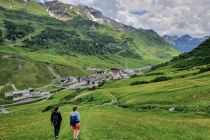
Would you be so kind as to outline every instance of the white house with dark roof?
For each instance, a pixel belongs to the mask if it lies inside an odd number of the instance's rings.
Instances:
[[[13,101],[16,101],[27,98],[32,97],[32,93],[31,95],[30,90],[24,90],[20,91],[14,91],[10,94],[5,95],[7,94],[4,95],[7,96],[9,95],[13,97]]]
[[[43,96],[49,94],[49,92],[42,92],[38,90],[32,89],[25,89],[27,90],[15,91],[7,93],[5,93],[5,97],[13,97],[13,101],[16,101],[32,97],[35,95],[39,96]]]

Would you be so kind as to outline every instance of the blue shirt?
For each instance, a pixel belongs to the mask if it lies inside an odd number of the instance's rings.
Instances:
[[[73,116],[77,116],[77,121],[79,121],[79,123],[75,124],[77,125],[80,125],[80,117],[80,113],[77,111],[73,112],[75,111],[71,111],[70,116],[70,117]]]

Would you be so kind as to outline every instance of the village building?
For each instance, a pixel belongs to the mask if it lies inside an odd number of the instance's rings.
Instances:
[[[25,89],[27,90],[15,91],[7,93],[5,93],[5,97],[12,97],[13,99],[13,101],[18,101],[23,99],[30,98],[34,96],[43,96],[49,94],[49,92],[42,92],[38,90],[32,89]]]
[[[64,87],[67,89],[74,89],[95,88],[99,86],[103,83],[112,80],[119,80],[129,78],[132,76],[139,74],[140,71],[135,70],[119,69],[114,68],[110,70],[106,69],[105,70],[90,68],[92,67],[86,67],[90,70],[95,70],[97,71],[93,74],[89,76],[84,76],[75,78],[73,78],[77,80],[70,80],[70,78],[61,78],[59,83],[66,86]],[[73,82],[68,82],[70,81],[75,81]],[[68,87],[66,83],[70,84],[68,85]],[[63,84],[64,83],[66,84]]]
[[[79,80],[75,77],[70,77],[66,78],[60,78],[59,77],[58,82],[63,85],[68,84],[73,84],[77,82]]]
[[[113,81],[114,80],[118,80],[122,79],[129,78],[128,73],[125,71],[121,69],[111,69],[111,73]]]
[[[9,95],[12,95],[13,99],[13,101],[16,101],[27,98],[32,97],[32,95],[29,90],[24,90],[20,91],[13,91],[12,94]]]

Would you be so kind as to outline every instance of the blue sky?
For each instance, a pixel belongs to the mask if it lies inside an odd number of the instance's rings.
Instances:
[[[71,4],[76,5],[80,4],[90,6],[96,9],[101,11],[104,15],[111,18],[123,23],[136,27],[136,28],[153,29],[162,35],[164,34],[177,35],[190,34],[190,35],[199,37],[203,36],[210,35],[210,0],[60,0],[60,1]]]

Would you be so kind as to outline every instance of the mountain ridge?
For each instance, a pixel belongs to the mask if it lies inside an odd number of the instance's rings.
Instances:
[[[210,64],[210,36],[207,40],[202,43],[196,48],[195,48],[191,51],[187,53],[184,53],[180,55],[175,57],[169,61],[164,63],[153,66],[152,70],[159,69],[159,70],[175,68],[177,70],[175,71],[189,70],[198,69],[204,67],[205,67],[209,68]]]
[[[80,69],[87,66],[105,68],[136,68],[149,65],[158,64],[169,60],[174,56],[176,56],[181,53],[165,42],[161,37],[151,30],[148,33],[144,31],[131,32],[119,30],[120,29],[99,23],[77,15],[70,20],[59,20],[53,17],[50,17],[43,6],[30,0],[27,2],[26,6],[22,3],[12,0],[8,3],[4,4],[8,0],[2,0],[0,3],[0,29],[3,33],[0,37],[1,39],[3,36],[3,42],[0,46],[0,50],[3,54],[2,60],[4,56],[10,56],[9,59],[12,59],[10,65],[15,66],[7,72],[10,78],[5,78],[6,69],[2,69],[2,75],[0,75],[0,79],[4,79],[2,84],[11,83],[18,83],[21,85],[25,85],[33,87],[37,83],[42,86],[42,78],[48,74],[46,73],[40,73],[39,69],[43,69],[44,71],[48,71],[48,65],[55,68],[61,76],[77,75],[81,75],[89,72]],[[30,61],[34,61],[37,63],[30,67],[26,66]],[[32,13],[39,8],[46,13]],[[20,58],[22,62],[27,60],[27,63],[21,63],[15,59],[15,60],[11,58]],[[19,65],[15,65],[19,63],[22,67],[20,76],[18,75]],[[3,68],[7,64],[5,59],[0,65]],[[33,77],[30,81],[28,78],[32,77],[28,71],[34,71]],[[44,81],[45,86],[53,78],[52,76],[49,81]],[[10,8],[10,5],[15,5],[15,7]],[[15,74],[12,69],[17,70]],[[27,6],[31,8],[29,10]]]
[[[155,45],[157,44],[161,45],[161,50],[156,49],[157,53],[160,53],[157,55],[160,55],[160,60],[162,56],[163,57],[167,56],[170,53],[166,51],[167,52],[162,51],[162,49],[172,49],[157,33],[152,30],[135,29],[134,27],[128,26],[124,26],[126,31],[122,31],[117,29],[115,26],[110,28],[104,26],[103,28],[101,24],[95,24],[98,22],[89,22],[92,21],[85,18],[86,17],[83,18],[77,15],[73,15],[73,18],[70,20],[64,21],[66,25],[67,24],[71,25],[72,27],[80,32],[83,25],[84,26],[86,31],[85,36],[93,40],[95,40],[91,37],[95,34],[90,35],[91,32],[102,32],[99,34],[104,34],[103,36],[107,36],[103,39],[107,38],[108,44],[104,44],[105,46],[109,45],[109,46],[117,43],[118,42],[122,42],[124,39],[127,43],[127,45],[124,42],[122,46],[122,43],[114,46],[119,46],[113,49],[120,48],[118,47],[124,48],[123,46],[130,46],[132,45],[134,47],[130,47],[133,51],[133,53],[135,48],[139,49],[139,45],[143,45],[147,46],[147,50],[148,49],[153,46],[157,46]],[[67,5],[62,3],[58,1],[50,1],[52,2],[48,2],[45,4],[45,8],[49,10],[47,11],[53,11],[50,9],[54,9],[54,12],[57,12],[57,14],[66,15],[70,15],[65,12],[65,8],[70,6],[72,5]],[[142,41],[137,44],[131,43],[134,41],[132,33],[133,31],[136,35],[140,37]],[[96,11],[92,8],[85,6],[85,8],[93,11],[98,13],[99,12],[99,16],[102,16],[102,13],[98,11]],[[147,52],[138,51],[137,54],[141,53],[141,55],[147,54]],[[125,37],[128,31],[129,33],[129,37]],[[26,41],[23,43],[29,43],[32,41]],[[113,39],[112,40],[113,36],[115,40],[112,44]],[[60,8],[63,10],[58,10],[56,9]],[[152,57],[156,55],[154,51],[154,55],[150,57]],[[123,25],[124,24],[118,23],[119,25]],[[102,42],[97,42],[97,44],[101,43]],[[80,6],[78,7],[83,7],[84,9],[84,6]],[[105,31],[109,29],[109,32]],[[98,37],[94,36],[94,37],[98,38],[100,35]],[[64,13],[61,11],[64,10]],[[109,34],[108,37],[106,34]],[[130,40],[131,41],[126,41],[126,40]],[[74,11],[73,14],[75,14]],[[82,26],[77,26],[80,25]],[[51,28],[46,28],[49,29]],[[64,33],[65,34],[68,32]],[[122,50],[117,50],[120,51]]]
[[[119,30],[124,31],[133,32],[150,33],[154,33],[158,35],[154,30],[150,29],[138,29],[132,26],[126,25],[122,23],[115,21],[115,20],[108,17],[104,16],[102,12],[92,7],[87,6],[83,5],[75,5],[64,3],[58,0],[55,0],[51,1],[45,1],[43,4],[51,16],[52,16],[58,19],[64,20],[68,20],[72,18],[72,16],[74,16],[79,15],[86,19],[94,21],[99,23],[100,24],[108,25],[110,26],[119,28]],[[72,10],[71,12],[67,10]],[[64,17],[61,16],[65,15],[64,16]],[[66,9],[63,9],[64,8]],[[73,12],[73,15],[72,14]]]
[[[203,42],[208,39],[208,36],[203,37],[199,38],[193,37],[187,34],[186,35],[178,36],[174,35],[176,36],[165,35],[163,36],[164,40],[168,42],[170,44],[175,48],[183,52],[189,52],[193,50],[193,49],[197,47]]]

